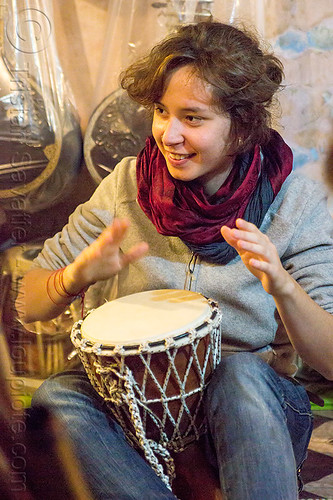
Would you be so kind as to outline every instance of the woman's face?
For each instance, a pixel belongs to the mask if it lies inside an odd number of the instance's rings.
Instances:
[[[160,150],[165,158],[168,170],[173,177],[179,180],[186,181],[198,180],[204,187],[207,194],[213,194],[218,190],[228,175],[232,167],[233,157],[228,155],[230,128],[231,122],[229,117],[217,111],[212,105],[212,94],[209,86],[194,74],[192,66],[184,66],[174,72],[170,78],[166,90],[159,102],[155,103],[152,129],[153,135]]]

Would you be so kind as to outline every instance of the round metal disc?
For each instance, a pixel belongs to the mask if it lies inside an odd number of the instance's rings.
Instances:
[[[84,140],[84,156],[87,167],[91,175],[98,185],[104,177],[110,173],[121,159],[127,156],[136,156],[144,146],[146,138],[151,134],[151,121],[145,108],[136,103],[130,99],[125,91],[118,89],[106,97],[95,110],[89,120]]]

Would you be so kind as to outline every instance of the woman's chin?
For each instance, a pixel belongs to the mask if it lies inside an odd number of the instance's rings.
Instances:
[[[187,169],[183,167],[181,168],[177,168],[168,166],[168,170],[170,174],[173,178],[184,182],[188,182],[193,180],[197,178],[198,176],[192,170],[192,172]]]

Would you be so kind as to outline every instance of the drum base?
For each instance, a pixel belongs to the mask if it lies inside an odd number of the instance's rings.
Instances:
[[[181,500],[223,500],[218,476],[216,475],[207,462],[207,459],[203,451],[204,447],[200,439],[188,447],[182,452],[174,455],[175,469],[175,478],[172,485],[172,492]]]

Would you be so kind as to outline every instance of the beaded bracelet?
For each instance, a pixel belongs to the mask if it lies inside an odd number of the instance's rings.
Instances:
[[[83,318],[84,306],[85,288],[78,292],[79,293],[72,294],[68,292],[64,284],[63,274],[65,269],[65,267],[59,269],[52,272],[49,276],[47,281],[46,288],[47,294],[50,300],[57,306],[62,305],[66,305],[69,303],[68,301],[64,302],[56,302],[52,297],[50,291],[50,282],[53,277],[53,288],[57,295],[64,298],[72,298],[73,300],[76,298],[81,297],[81,302],[82,306],[81,311],[81,315]]]

